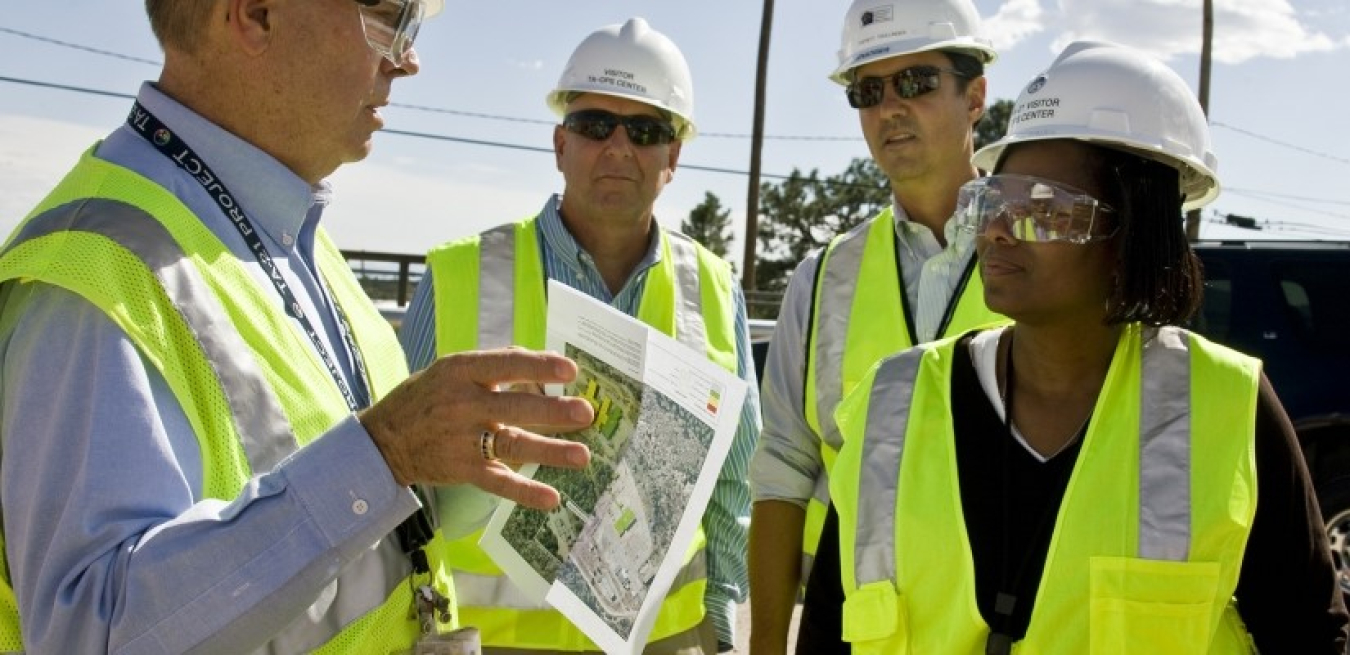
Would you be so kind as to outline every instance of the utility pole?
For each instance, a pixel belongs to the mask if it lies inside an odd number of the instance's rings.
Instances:
[[[1198,98],[1207,120],[1209,107],[1210,71],[1212,44],[1213,22],[1213,5],[1212,0],[1203,0],[1202,39],[1202,49],[1201,53]],[[1198,241],[1201,215],[1200,210],[1196,209],[1187,214],[1186,223],[1187,238],[1191,241]]]
[[[744,291],[752,291],[757,287],[755,282],[758,214],[766,80],[774,1],[764,0],[759,44],[754,106],[745,231],[745,244],[742,265],[743,271],[742,286]]]

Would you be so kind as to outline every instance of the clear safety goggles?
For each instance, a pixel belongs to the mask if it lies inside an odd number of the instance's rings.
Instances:
[[[1115,235],[1120,225],[1110,217],[1115,213],[1111,207],[1074,187],[1039,177],[1005,174],[974,179],[962,186],[959,192],[955,219],[957,227],[983,236],[994,222],[1001,221],[1012,236],[1023,242],[1064,242],[1083,244],[1107,239]]]
[[[376,52],[396,66],[402,66],[412,46],[425,14],[426,7],[424,0],[356,0],[363,22],[363,30],[369,46]]]

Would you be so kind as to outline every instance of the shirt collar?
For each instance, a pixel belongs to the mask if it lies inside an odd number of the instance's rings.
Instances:
[[[137,100],[192,148],[230,192],[254,226],[288,251],[294,249],[308,219],[316,221],[332,195],[327,181],[313,187],[271,155],[208,120],[163,93],[148,81],[141,86]],[[140,138],[129,126],[123,125],[120,129]]]
[[[540,214],[539,221],[539,228],[547,247],[558,259],[579,270],[597,271],[592,258],[577,242],[564,223],[560,212],[561,196],[555,193],[549,198]],[[661,261],[661,252],[659,235],[660,227],[653,217],[653,224],[657,227],[651,233],[646,253],[630,275],[625,287],[632,282],[635,277]]]

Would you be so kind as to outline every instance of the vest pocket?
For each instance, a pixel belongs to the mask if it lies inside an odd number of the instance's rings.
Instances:
[[[890,580],[867,583],[847,597],[843,605],[842,620],[842,638],[854,645],[854,653],[881,652],[903,655],[908,652],[907,644],[908,634],[906,606],[899,591]]]
[[[1092,557],[1090,564],[1090,654],[1095,655],[1111,655],[1119,653],[1206,653],[1213,633],[1213,620],[1220,566],[1214,562],[1177,562],[1115,557]]]

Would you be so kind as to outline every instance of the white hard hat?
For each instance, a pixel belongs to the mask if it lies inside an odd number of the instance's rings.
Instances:
[[[1169,165],[1179,171],[1185,210],[1195,209],[1207,204],[1219,195],[1219,183],[1216,176],[1217,160],[1212,151],[1206,115],[1186,83],[1172,69],[1139,51],[1116,44],[1080,41],[1070,44],[1053,63],[1024,89],[1013,107],[1006,136],[976,152],[972,160],[977,167],[992,171],[1006,147],[1023,142],[1053,139],[1076,139],[1122,150]]]
[[[549,107],[560,116],[564,114],[568,96],[574,92],[597,93],[635,100],[670,112],[674,115],[678,138],[688,140],[696,135],[693,119],[694,99],[690,72],[683,55],[670,39],[650,27],[643,18],[636,17],[624,23],[605,26],[594,32],[581,42],[571,56],[554,90],[549,93],[546,100]]]
[[[985,64],[993,63],[997,55],[989,40],[984,38],[978,13],[970,0],[854,0],[845,17],[838,65],[829,78],[842,85],[849,84],[851,71],[870,62],[926,51],[939,50],[959,51],[978,58]]]

